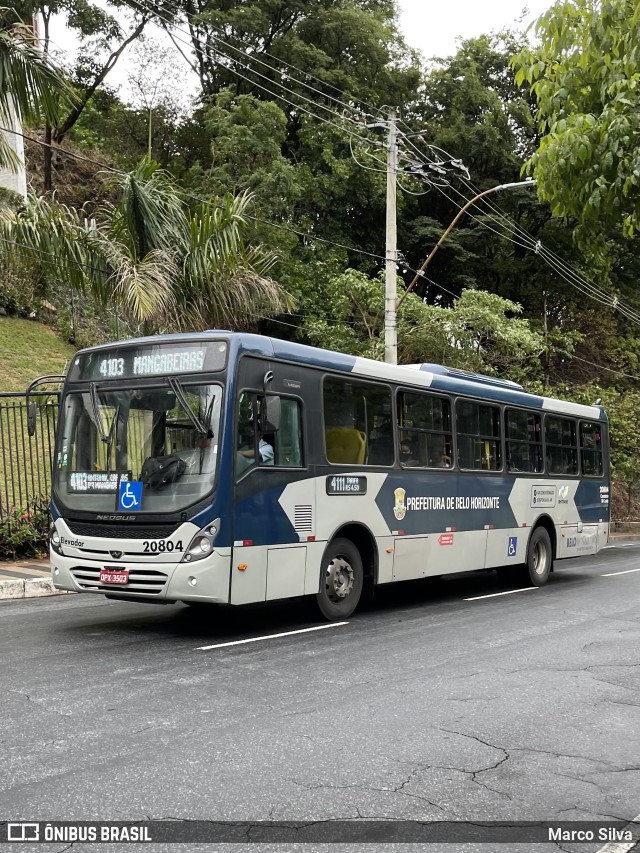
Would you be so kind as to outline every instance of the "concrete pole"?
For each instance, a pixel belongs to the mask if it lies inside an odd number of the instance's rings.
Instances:
[[[15,133],[3,133],[5,140],[16,155],[17,166],[13,168],[9,167],[0,167],[0,188],[4,188],[18,194],[26,201],[27,195],[27,189],[23,138]],[[21,123],[14,108],[10,108],[8,119],[8,129],[22,133]]]
[[[397,252],[396,193],[397,169],[397,144],[396,111],[390,109],[387,126],[387,183],[386,206],[385,300],[384,329],[385,363],[397,364],[397,329],[396,320],[397,286],[396,282]]]

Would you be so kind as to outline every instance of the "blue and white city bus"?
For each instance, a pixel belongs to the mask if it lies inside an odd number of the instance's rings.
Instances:
[[[73,358],[64,383],[54,463],[50,549],[53,583],[58,589],[103,594],[115,600],[235,605],[312,595],[325,619],[342,619],[352,613],[366,587],[451,573],[507,567],[516,577],[538,586],[546,583],[557,559],[596,553],[608,540],[610,494],[607,419],[602,408],[531,395],[514,383],[431,364],[396,366],[251,334],[212,331],[136,339],[84,349]]]

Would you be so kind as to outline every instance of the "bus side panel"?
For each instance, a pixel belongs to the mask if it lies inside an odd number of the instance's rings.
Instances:
[[[328,541],[334,537],[339,528],[349,523],[359,523],[365,526],[376,538],[387,535],[391,532],[378,503],[376,499],[387,479],[388,474],[365,470],[350,471],[343,466],[342,470],[334,471],[326,476],[316,477],[316,534],[318,539]],[[366,494],[327,494],[327,487],[336,474],[343,477],[355,476],[366,479]]]
[[[428,569],[431,563],[431,547],[430,537],[408,537],[404,538],[396,538],[394,542],[393,563],[393,582],[398,581],[423,578],[429,574]]]
[[[485,568],[493,568],[523,564],[526,560],[527,547],[531,529],[514,527],[502,529],[492,529],[487,532],[487,543]]]
[[[576,524],[578,525],[563,526],[558,529],[558,539],[557,556],[559,559],[567,557],[590,555],[597,553],[598,547],[598,525],[588,525]]]
[[[270,600],[305,595],[305,577],[307,550],[306,546],[289,546],[277,548],[269,548],[267,556],[267,568],[266,599]]]
[[[259,546],[234,547],[232,552],[231,573],[231,594],[230,603],[235,605],[252,603],[264,601],[266,597],[267,581],[267,548],[264,544]]]
[[[427,551],[427,557],[429,568],[427,575],[441,575],[478,570],[484,568],[486,555],[487,539],[487,530],[470,530],[451,533],[443,533],[429,537],[429,547]]]

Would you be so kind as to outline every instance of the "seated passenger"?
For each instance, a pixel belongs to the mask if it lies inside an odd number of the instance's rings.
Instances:
[[[451,468],[451,458],[443,453],[442,451],[438,451],[434,456],[433,467],[444,468]]]
[[[272,465],[274,464],[274,450],[271,444],[270,444],[261,436],[259,440],[259,446],[258,450],[261,464]],[[247,459],[253,459],[255,455],[254,448],[247,448],[239,451],[240,455]]]
[[[403,465],[412,466],[417,466],[420,464],[418,459],[415,456],[412,445],[407,441],[402,441],[400,445],[400,461]]]

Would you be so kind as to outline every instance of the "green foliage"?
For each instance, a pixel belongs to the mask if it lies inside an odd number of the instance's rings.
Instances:
[[[9,315],[26,316],[38,310],[42,299],[46,294],[46,284],[39,271],[37,262],[29,261],[11,252],[9,248],[0,244],[0,307]]]
[[[194,3],[181,0],[173,6],[173,11],[187,19],[197,57],[197,68],[203,93],[210,96],[229,85],[238,85],[241,93],[251,92],[265,98],[264,87],[273,89],[273,81],[283,82],[271,56],[290,63],[319,79],[320,98],[325,87],[336,87],[350,97],[374,102],[402,104],[409,93],[413,94],[419,82],[419,69],[415,53],[408,49],[398,34],[395,4],[390,0],[280,0],[253,0],[249,3],[238,0],[198,0]],[[267,67],[249,63],[255,71],[246,69],[248,55],[264,58]],[[301,89],[295,80],[287,77],[283,84],[293,91]],[[221,48],[228,57],[222,65],[219,61]],[[225,46],[215,40],[220,35],[225,39]],[[246,80],[239,81],[235,71]]]
[[[276,103],[261,101],[253,95],[236,95],[232,89],[225,89],[217,95],[214,103],[203,110],[204,126],[211,140],[211,167],[207,172],[207,180],[215,193],[227,191],[251,191],[255,196],[255,208],[268,216],[285,217],[301,198],[303,191],[300,181],[300,170],[281,153],[287,138],[287,117]]]
[[[31,200],[25,211],[0,213],[0,235],[22,245],[25,257],[43,257],[50,271],[82,294],[90,293],[101,305],[113,304],[131,325],[145,324],[146,333],[155,329],[204,328],[214,325],[231,325],[252,319],[256,313],[274,313],[289,306],[288,297],[277,284],[264,276],[275,257],[259,248],[246,248],[242,235],[245,212],[251,199],[247,195],[214,199],[191,212],[168,175],[146,159],[131,173],[111,178],[118,201],[103,203],[90,219],[86,213],[44,198]]]
[[[540,374],[540,358],[543,348],[542,336],[531,329],[528,321],[520,317],[521,307],[496,295],[480,291],[466,290],[451,308],[431,307],[412,294],[406,299],[398,317],[398,363],[435,362],[479,372],[507,375],[514,380],[537,378]],[[302,327],[304,334],[315,345],[376,359],[383,359],[384,282],[381,276],[373,280],[357,270],[349,270],[330,280],[323,296],[332,306],[331,316],[320,316],[308,305],[309,314]]]
[[[542,138],[538,149],[528,162],[528,168],[536,177],[541,198],[548,200],[555,215],[575,217],[579,224],[577,236],[586,249],[590,243],[602,250],[604,246],[603,228],[611,227],[632,238],[640,224],[640,162],[638,94],[640,90],[640,3],[636,0],[611,0],[595,4],[588,0],[566,0],[552,7],[537,23],[536,32],[540,39],[540,46],[522,50],[514,60],[516,82],[528,85],[538,107],[537,119]]]
[[[41,498],[33,498],[28,509],[10,508],[0,519],[0,560],[14,560],[45,557],[48,541],[48,534],[50,521],[48,500]]]

